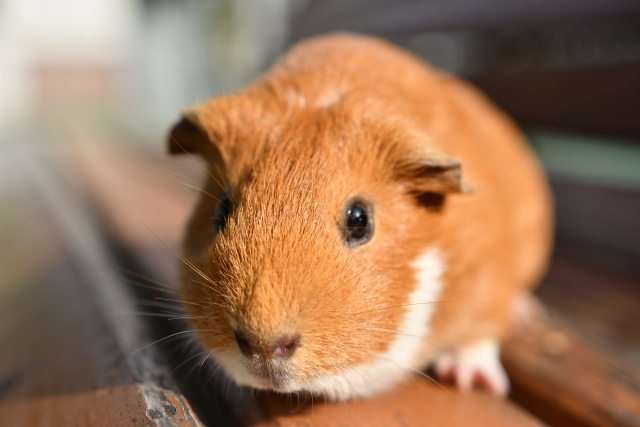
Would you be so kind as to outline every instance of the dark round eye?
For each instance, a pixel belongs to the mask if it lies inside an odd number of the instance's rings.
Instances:
[[[219,199],[216,205],[215,210],[215,216],[214,216],[216,228],[217,228],[218,232],[223,232],[226,226],[227,220],[231,213],[232,209],[232,203],[230,199],[227,194],[223,194]]]
[[[373,229],[373,219],[371,213],[371,207],[362,202],[356,201],[349,206],[346,213],[346,241],[349,246],[356,246],[367,242],[371,238]]]

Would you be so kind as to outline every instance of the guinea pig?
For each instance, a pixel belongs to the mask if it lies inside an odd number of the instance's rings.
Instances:
[[[547,267],[552,239],[551,197],[543,173],[516,126],[471,85],[434,69],[415,56],[384,41],[366,36],[335,34],[298,43],[263,76],[238,93],[220,96],[183,112],[183,118],[170,132],[169,148],[172,153],[195,152],[206,158],[208,176],[184,237],[181,295],[200,344],[237,385],[283,392],[309,392],[337,400],[369,396],[392,387],[416,372],[433,365],[437,376],[454,380],[461,389],[479,385],[500,396],[508,392],[509,383],[499,359],[499,344],[509,332],[515,310],[525,301]]]

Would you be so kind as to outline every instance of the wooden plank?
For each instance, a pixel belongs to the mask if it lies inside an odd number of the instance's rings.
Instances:
[[[143,408],[145,404],[136,385],[125,385],[72,394],[53,394],[37,397],[29,397],[22,400],[16,400],[10,399],[0,403],[0,410],[3,414],[0,425],[7,426],[140,426],[157,425],[145,415]]]
[[[69,152],[53,143],[45,147],[15,149],[5,159],[13,186],[3,187],[0,204],[7,215],[0,216],[0,234],[3,238],[3,256],[12,263],[2,265],[0,295],[0,426],[101,426],[132,425],[197,427],[201,424],[169,375],[171,370],[160,352],[153,347],[132,353],[148,343],[148,327],[136,317],[121,315],[135,307],[128,291],[114,273],[112,256],[104,244],[100,226],[85,199]]]
[[[319,427],[359,426],[384,427],[423,426],[428,427],[445,426],[449,427],[482,426],[518,426],[527,427],[542,426],[542,424],[506,400],[498,399],[483,392],[476,391],[467,393],[461,393],[450,387],[442,388],[417,376],[411,382],[387,393],[370,399],[331,404],[316,400],[313,405],[308,401],[299,406],[287,399],[273,395],[263,397],[262,403],[267,405],[267,412],[270,416],[266,421],[260,422],[256,426],[300,427],[298,426]]]
[[[547,306],[562,315],[563,321],[582,337],[594,345],[602,348],[631,364],[640,372],[640,294],[640,276],[629,273],[620,268],[612,268],[603,263],[606,257],[601,257],[594,251],[587,255],[580,255],[587,250],[584,245],[574,250],[574,246],[561,245],[556,251],[553,263],[546,278],[537,293]]]
[[[555,425],[601,426],[605,425],[640,426],[640,288],[637,242],[638,224],[634,221],[640,206],[638,193],[555,180],[553,187],[556,196],[559,233],[558,243],[551,268],[537,293],[554,314],[554,320],[536,326],[533,330],[518,335],[518,340],[506,347],[504,355],[514,383],[514,398],[549,423]]]
[[[558,321],[546,320],[532,325],[512,338],[503,348],[503,361],[512,382],[512,398],[552,426],[572,426],[589,427],[622,426],[627,427],[640,426],[640,372],[635,368],[613,354],[589,344]]]
[[[557,241],[561,254],[582,261],[581,266],[587,269],[594,263],[601,267],[610,267],[602,269],[598,276],[609,275],[616,281],[621,272],[626,272],[629,278],[623,279],[635,286],[640,288],[640,222],[637,218],[640,214],[640,191],[636,190],[615,188],[586,184],[558,178],[551,181],[556,203],[556,215],[558,231]]]
[[[577,132],[638,138],[640,134],[640,124],[637,118],[637,100],[640,95],[640,82],[637,77],[640,70],[638,63],[622,63],[613,65],[578,66],[563,68],[532,68],[520,73],[488,72],[472,79],[493,101],[524,127],[537,127],[563,129]]]

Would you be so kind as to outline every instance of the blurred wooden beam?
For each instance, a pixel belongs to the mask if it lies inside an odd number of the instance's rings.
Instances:
[[[3,240],[3,254],[15,263],[4,267],[23,271],[0,286],[0,426],[164,426],[197,427],[201,424],[169,375],[171,370],[157,346],[145,347],[149,342],[148,326],[137,316],[130,315],[136,310],[135,301],[120,279],[103,234],[103,229],[82,188],[77,185],[81,180],[70,151],[60,146],[43,145],[36,149],[22,148],[11,151],[13,191],[3,192],[1,204],[25,212],[0,216],[0,236],[13,236],[16,240]],[[31,258],[40,253],[39,246],[52,246],[44,255]],[[22,268],[19,262],[27,263],[29,268]]]
[[[495,72],[473,77],[472,81],[477,85],[498,105],[517,121],[522,127],[542,127],[605,135],[640,138],[640,63],[621,65],[546,69],[542,68],[516,73],[507,73]]]
[[[567,426],[594,427],[617,426],[631,427],[640,425],[640,371],[604,349],[596,347],[579,337],[563,324],[547,320],[530,326],[513,337],[503,348],[503,361],[512,382],[512,398],[541,419],[553,426]]]

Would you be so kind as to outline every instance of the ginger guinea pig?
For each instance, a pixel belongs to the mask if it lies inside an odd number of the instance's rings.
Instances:
[[[549,256],[552,232],[551,199],[542,171],[513,123],[468,84],[435,70],[411,54],[376,38],[341,34],[315,38],[296,45],[263,77],[237,94],[220,96],[185,112],[183,120],[173,128],[169,139],[171,152],[193,151],[205,156],[210,172],[187,230],[183,251],[188,264],[181,270],[181,292],[199,341],[230,378],[240,385],[283,392],[308,391],[335,399],[369,396],[390,387],[433,363],[439,377],[451,376],[462,389],[479,383],[500,396],[508,391],[508,380],[499,361],[499,344],[509,330],[514,307],[525,298],[544,272]]]

